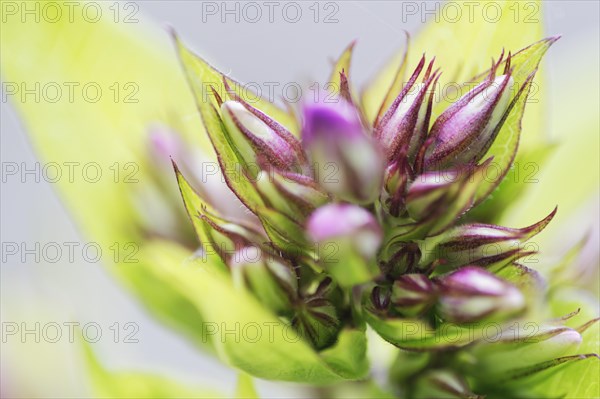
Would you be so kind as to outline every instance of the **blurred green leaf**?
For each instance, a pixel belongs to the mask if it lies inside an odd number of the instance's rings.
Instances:
[[[431,351],[435,351],[452,348],[461,347],[473,342],[481,337],[482,329],[478,328],[474,325],[462,326],[450,323],[435,328],[424,320],[394,317],[380,317],[368,304],[364,310],[364,318],[375,331],[384,339],[390,343],[402,349],[410,350]]]
[[[109,17],[93,22],[86,21],[80,13],[73,13],[72,21],[65,17],[56,22],[29,20],[23,24],[19,15],[3,18],[0,38],[2,75],[3,80],[30,89],[37,85],[56,84],[62,88],[62,95],[58,101],[36,101],[30,96],[23,100],[20,95],[10,99],[23,120],[34,148],[41,162],[57,162],[65,172],[69,162],[76,163],[73,180],[64,174],[57,184],[59,194],[85,236],[101,245],[104,261],[154,313],[188,335],[194,333],[200,321],[197,310],[158,274],[162,262],[172,256],[189,256],[190,251],[178,248],[172,253],[161,253],[143,245],[147,237],[144,218],[158,218],[156,214],[139,213],[139,201],[145,201],[148,191],[157,195],[162,210],[182,212],[180,204],[159,196],[166,190],[157,185],[153,169],[158,163],[148,157],[148,127],[156,121],[168,125],[175,119],[180,135],[190,143],[208,146],[194,103],[166,36],[153,31],[144,23],[123,25],[113,23]],[[98,164],[102,177],[96,182],[82,178],[83,166]],[[82,97],[82,88],[86,85],[101,87],[102,94],[96,103]],[[66,84],[70,82],[77,86],[71,102]],[[66,17],[70,14],[66,4],[54,3]],[[110,16],[109,3],[99,3],[105,16]],[[172,188],[177,192],[174,180]]]
[[[74,13],[72,23],[65,17],[54,23],[43,21],[22,23],[20,17],[8,17],[2,24],[1,46],[3,55],[1,59],[3,81],[33,89],[37,84],[62,86],[62,94],[57,102],[44,98],[35,102],[33,97],[12,96],[11,101],[22,118],[30,135],[33,146],[43,162],[79,162],[73,182],[63,176],[58,183],[64,201],[85,232],[104,244],[125,238],[140,238],[139,221],[135,219],[134,191],[153,182],[144,159],[147,142],[148,127],[154,122],[169,123],[173,118],[182,121],[181,134],[189,139],[193,133],[199,143],[208,144],[197,132],[202,130],[200,119],[194,116],[193,100],[165,38],[147,30],[145,25],[125,27],[111,22],[109,17],[96,23],[85,22],[80,13]],[[96,161],[101,168],[102,178],[97,182],[88,182],[80,176],[81,168]],[[114,167],[123,168],[124,163],[132,163],[131,182],[126,182],[122,177],[116,178]],[[83,88],[86,84],[90,87],[100,87],[102,94],[97,102],[83,97]],[[73,82],[76,88],[72,101],[64,83]],[[56,3],[64,15],[70,15],[65,5]],[[121,97],[116,102],[117,87],[121,88]],[[129,83],[131,88],[124,92],[122,87]],[[107,16],[109,4],[102,4]],[[129,102],[122,96],[130,94]]]
[[[177,280],[170,278],[170,274],[165,271],[173,265],[179,265],[184,260],[192,256],[192,252],[173,242],[161,240],[149,240],[140,246],[137,263],[125,264],[121,266],[121,274],[127,277],[126,282],[144,304],[159,320],[183,333],[188,338],[202,348],[212,350],[211,343],[212,336],[203,334],[205,326],[204,318],[192,301],[181,291]]]
[[[337,373],[344,378],[355,379],[362,376],[366,376],[369,370],[369,366],[368,361],[365,355],[367,348],[367,342],[364,330],[345,329],[340,333],[337,343],[332,347],[321,352],[320,355],[327,364]]]
[[[83,347],[85,354],[86,365],[88,369],[94,392],[94,397],[101,398],[121,398],[125,399],[136,398],[160,399],[173,398],[224,398],[224,396],[212,391],[189,387],[159,375],[147,373],[128,371],[115,371],[107,370],[100,362],[95,355],[90,345],[84,342]]]
[[[238,374],[238,380],[236,390],[236,398],[241,399],[258,399],[259,397],[257,393],[251,376],[242,372]]]

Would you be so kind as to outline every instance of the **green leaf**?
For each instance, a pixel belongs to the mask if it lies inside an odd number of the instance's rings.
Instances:
[[[64,167],[64,162],[79,162],[74,181],[64,178],[57,183],[62,197],[85,233],[104,244],[125,238],[139,238],[143,222],[136,212],[136,192],[144,192],[144,187],[155,185],[144,151],[147,147],[148,127],[155,122],[172,126],[171,120],[189,121],[178,126],[179,132],[188,139],[202,130],[199,117],[183,118],[194,114],[193,102],[176,62],[168,50],[168,42],[143,24],[122,26],[112,23],[108,17],[96,23],[85,22],[81,13],[74,13],[72,22],[66,17],[55,23],[45,21],[22,23],[19,15],[7,16],[2,25],[1,45],[2,51],[1,64],[4,81],[33,89],[37,83],[42,85],[74,82],[78,84],[71,102],[66,85],[62,87],[62,96],[55,102],[17,96],[11,98],[31,137],[33,146],[42,162],[55,162]],[[102,177],[98,182],[88,182],[80,177],[83,166],[95,162],[101,167]],[[93,87],[100,87],[102,94],[97,102],[86,100],[82,93],[83,86],[88,83]],[[130,162],[132,172],[130,184],[123,177],[123,166]],[[63,15],[69,15],[67,7],[57,3]],[[111,15],[108,4],[102,4],[104,15]],[[115,166],[121,170],[121,177],[115,178]],[[206,140],[196,138],[198,144],[207,144]],[[114,97],[118,91],[121,95],[118,102]],[[128,100],[122,97],[132,93]],[[97,216],[102,209],[102,217]]]
[[[136,293],[140,300],[152,313],[156,317],[163,322],[179,331],[201,348],[212,350],[211,336],[203,334],[205,324],[204,319],[198,309],[180,288],[177,280],[172,279],[166,270],[174,265],[178,265],[184,260],[192,255],[191,251],[175,243],[166,241],[152,240],[141,245],[135,257],[140,262],[124,264],[120,267],[120,272],[129,288]]]
[[[597,398],[599,390],[598,373],[600,369],[600,359],[593,355],[578,355],[559,358],[520,370],[504,380],[497,381],[503,384],[504,389],[512,389],[516,392],[520,392],[518,397],[531,398]]]
[[[401,349],[425,351],[435,351],[445,349],[461,347],[473,342],[481,337],[482,329],[471,325],[462,327],[458,325],[450,323],[435,328],[424,320],[393,317],[380,317],[373,308],[366,304],[363,314],[366,321],[382,338]]]
[[[233,366],[255,377],[266,379],[321,384],[326,384],[344,380],[362,378],[366,369],[363,360],[366,355],[366,344],[360,344],[360,339],[354,331],[343,332],[337,343],[323,355],[316,352],[286,323],[261,306],[246,290],[234,288],[228,275],[214,265],[213,257],[204,255],[183,264],[175,263],[162,269],[165,280],[176,282],[181,294],[193,303],[205,320],[200,333],[206,337],[210,336],[212,342],[221,358]],[[340,359],[344,356],[350,356],[357,361],[355,365],[340,365]],[[355,343],[351,353],[345,353],[349,342]]]
[[[562,394],[569,398],[596,398],[600,397],[600,382],[598,378],[600,374],[600,360],[597,356],[600,351],[600,325],[596,323],[582,334],[583,342],[578,351],[581,355],[564,366],[563,369],[554,374],[543,379],[543,383],[541,383],[533,390],[539,395]],[[596,356],[582,357],[586,354],[596,354]]]
[[[367,342],[364,330],[344,329],[339,335],[338,340],[334,346],[321,352],[320,355],[327,364],[337,373],[345,378],[354,379],[366,376],[369,370],[369,366],[367,358],[365,355],[367,348]]]
[[[498,187],[493,191],[493,195],[489,197],[478,206],[469,212],[467,216],[469,221],[480,223],[500,224],[504,214],[508,213],[515,207],[519,207],[519,202],[514,199],[519,198],[529,190],[532,184],[539,182],[535,176],[538,171],[545,166],[552,153],[556,150],[557,146],[549,144],[541,144],[535,148],[520,149],[517,154],[517,161],[515,161]],[[490,176],[496,175],[496,170],[490,169]]]
[[[223,395],[207,390],[185,386],[179,383],[160,375],[154,374],[130,371],[114,371],[108,370],[100,363],[89,344],[84,342],[83,346],[87,368],[94,392],[94,397],[119,398],[129,399],[130,398],[153,398],[157,399],[176,398],[224,398]]]

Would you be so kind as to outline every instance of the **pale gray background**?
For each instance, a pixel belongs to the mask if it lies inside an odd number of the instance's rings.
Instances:
[[[207,23],[201,22],[201,3],[192,1],[139,1],[140,11],[149,19],[174,26],[192,47],[242,81],[277,82],[324,80],[328,74],[330,62],[352,39],[359,39],[354,61],[354,76],[362,82],[404,43],[402,28],[414,32],[420,23],[419,18],[411,18],[407,24],[401,23],[401,2],[339,2],[338,23],[316,25],[308,14],[297,24],[286,23],[277,13],[276,23],[260,22],[221,23],[217,17],[210,17]],[[113,322],[133,321],[139,325],[139,344],[113,344],[109,339],[101,341],[98,347],[104,361],[112,366],[157,371],[190,383],[221,388],[234,384],[235,374],[216,361],[204,356],[175,334],[158,324],[97,265],[83,262],[72,264],[16,264],[10,262],[1,266],[2,288],[2,321],[34,321],[41,312],[50,321],[85,320],[98,322],[106,332]],[[30,182],[22,184],[13,180],[1,186],[1,241],[49,242],[82,241],[50,184]],[[563,85],[572,83],[590,91],[581,94],[598,97],[598,88],[582,85],[581,77],[570,75],[572,65],[598,65],[599,32],[598,27],[599,6],[597,1],[552,1],[544,4],[547,35],[563,33],[563,38],[549,53],[545,61],[551,82],[558,81]],[[85,378],[74,345],[41,344],[32,347],[2,345],[2,377],[13,383],[27,384],[24,396],[47,396],[80,397],[87,394]],[[11,161],[33,163],[35,159],[24,132],[10,104],[2,103],[1,134],[1,154],[3,162]],[[260,386],[263,393],[276,396],[297,394],[293,387],[282,387],[267,383]],[[30,361],[32,352],[52,358],[54,361]],[[302,8],[305,13],[313,2],[302,2]],[[549,99],[551,107],[558,100]]]

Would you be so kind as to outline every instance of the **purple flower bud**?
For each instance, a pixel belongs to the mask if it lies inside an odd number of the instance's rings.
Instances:
[[[421,315],[425,312],[435,303],[436,295],[435,286],[428,277],[423,274],[406,274],[397,279],[394,283],[391,296],[391,303],[394,310],[404,316],[411,317]]]
[[[412,170],[402,152],[401,155],[397,160],[392,162],[386,169],[384,173],[384,190],[380,199],[385,209],[391,216],[398,217],[405,211],[405,203],[407,186],[412,176]]]
[[[402,150],[409,159],[413,159],[425,139],[429,126],[433,97],[432,92],[426,102],[426,95],[429,88],[439,75],[435,73],[431,74],[433,62],[429,66],[421,83],[415,83],[425,64],[425,58],[423,57],[408,82],[377,125],[374,131],[374,136],[380,143],[385,150],[388,160],[398,159],[399,154]]]
[[[427,172],[417,177],[411,185],[408,191],[406,198],[408,210],[411,217],[416,220],[421,220],[427,217],[432,213],[434,209],[439,207],[444,200],[450,200],[462,186],[465,179],[466,172],[462,172],[458,170],[449,170],[440,172],[438,171]]]
[[[237,150],[246,164],[261,165],[265,163],[272,165],[281,170],[300,170],[305,162],[305,158],[299,141],[281,125],[265,114],[240,100],[241,101],[226,101],[221,106],[221,111],[224,123]]]
[[[318,209],[309,217],[306,228],[308,236],[318,247],[324,268],[330,272],[340,285],[349,286],[365,282],[371,279],[377,273],[370,261],[375,257],[383,236],[382,230],[372,214],[362,207],[348,204],[329,204]]]
[[[409,188],[406,197],[406,206],[409,216],[416,221],[413,230],[431,236],[439,234],[452,224],[463,214],[472,207],[475,195],[481,183],[485,177],[484,171],[488,164],[488,160],[481,165],[441,171],[430,171],[416,177]]]
[[[478,321],[484,319],[502,319],[516,314],[524,310],[526,305],[524,297],[518,288],[483,269],[477,267],[467,266],[447,275],[442,276],[437,283],[440,293],[438,308],[440,314],[446,321],[461,323]]]
[[[328,191],[344,200],[365,204],[373,202],[378,196],[382,181],[383,164],[380,153],[375,144],[365,133],[358,112],[352,105],[342,98],[338,98],[335,102],[324,102],[308,103],[304,105],[303,113],[304,121],[302,133],[303,144],[311,156],[317,181]]]
[[[456,227],[444,234],[442,239],[433,251],[434,257],[445,261],[445,267],[456,267],[468,264],[480,266],[488,266],[517,259],[532,253],[523,247],[523,243],[543,230],[553,218],[557,209],[540,221],[530,226],[518,229],[486,224],[468,224]]]
[[[349,204],[330,204],[317,209],[310,217],[307,223],[307,231],[310,237],[316,242],[321,242],[334,239],[343,238],[351,238],[355,243],[357,249],[365,257],[370,258],[375,255],[382,239],[382,230],[372,214],[365,209],[361,207]]]
[[[440,115],[431,129],[429,136],[432,141],[425,153],[425,170],[439,170],[451,166],[476,162],[483,157],[493,141],[503,121],[503,117],[510,104],[511,91],[514,81],[510,74],[505,74],[492,79],[488,79],[473,89]]]

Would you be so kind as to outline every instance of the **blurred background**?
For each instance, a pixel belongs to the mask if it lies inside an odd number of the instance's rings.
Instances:
[[[21,179],[5,173],[10,165],[35,165],[36,158],[12,103],[3,93],[1,108],[1,157],[3,170],[1,189],[1,314],[2,328],[1,357],[2,397],[86,397],[91,395],[78,344],[63,339],[56,343],[30,332],[24,344],[20,334],[10,335],[9,330],[15,326],[35,329],[35,322],[44,327],[57,322],[64,333],[68,330],[64,323],[74,322],[102,332],[94,348],[104,363],[116,368],[143,370],[166,374],[188,384],[217,389],[235,384],[235,373],[154,320],[104,269],[93,253],[86,255],[80,250],[86,243],[60,200],[52,183],[32,178]],[[353,40],[357,39],[353,64],[354,82],[364,83],[393,55],[404,46],[404,31],[417,32],[439,2],[366,1],[304,2],[278,2],[270,21],[269,10],[260,2],[256,3],[263,16],[257,18],[254,10],[238,2],[166,1],[122,2],[120,10],[138,20],[140,26],[159,30],[160,40],[168,41],[167,26],[174,27],[187,44],[220,69],[243,82],[255,82],[266,91],[270,81],[279,83],[279,88],[290,82],[297,82],[304,87],[327,78],[332,60]],[[592,1],[549,1],[542,4],[543,23],[546,36],[561,34],[563,38],[552,47],[543,62],[548,82],[547,91],[537,95],[549,107],[547,138],[562,145],[561,153],[536,175],[539,181],[522,202],[519,208],[506,217],[508,226],[520,227],[537,220],[553,208],[558,200],[535,192],[538,186],[553,185],[561,195],[558,220],[544,233],[546,257],[558,257],[587,232],[592,237],[583,255],[580,268],[598,269],[598,221],[600,214],[598,188],[599,152],[598,136],[600,31],[598,19],[600,2]],[[276,397],[298,397],[297,388],[291,385],[259,382],[262,395]],[[72,259],[53,262],[53,246],[58,245],[67,252],[66,243],[78,243]],[[30,249],[40,244],[42,256],[11,254],[15,244]],[[581,141],[587,142],[592,156],[578,156]],[[593,291],[598,286],[592,281],[589,288]],[[597,274],[589,273],[591,279],[597,279]],[[129,334],[132,342],[122,339]]]

